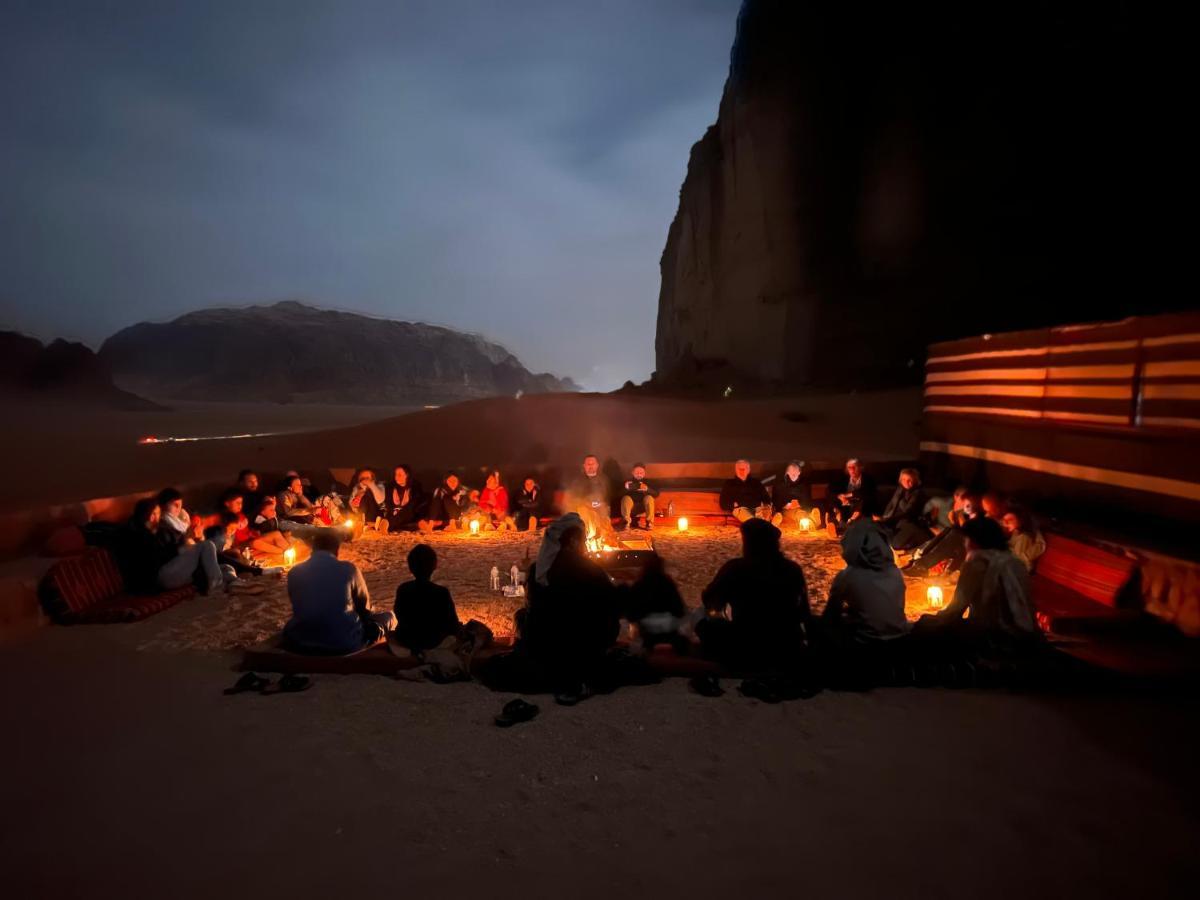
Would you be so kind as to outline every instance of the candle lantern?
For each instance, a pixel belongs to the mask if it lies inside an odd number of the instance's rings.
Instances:
[[[933,585],[927,588],[927,599],[929,607],[935,610],[941,610],[944,606],[944,596],[942,588],[936,585]]]
[[[677,521],[677,527],[679,532],[682,533],[687,532],[689,527],[688,519],[685,517],[679,517]]]
[[[812,520],[806,517],[799,520],[799,529],[803,532],[809,532],[812,528]]]
[[[353,517],[347,517],[343,523],[344,527],[351,532],[355,526],[355,522]]]
[[[472,519],[469,523],[469,530],[471,535],[478,535],[480,528],[480,524],[478,519]]]
[[[283,556],[284,565],[289,568],[294,565],[296,557],[296,552],[294,548],[290,547],[284,551]]]

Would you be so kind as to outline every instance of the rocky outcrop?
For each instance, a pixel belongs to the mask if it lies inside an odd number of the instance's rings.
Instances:
[[[490,396],[579,390],[571,380],[529,372],[510,351],[480,337],[437,326],[380,319],[350,313],[317,309],[291,300],[267,306],[211,309],[190,313],[163,324],[142,323],[120,331],[105,342],[99,353],[122,385],[157,398],[221,401],[322,402],[403,405],[437,404]]]
[[[41,403],[50,402],[73,402],[94,404],[121,409],[156,409],[157,405],[116,387],[108,369],[91,349],[82,344],[58,340],[46,345],[31,337],[11,331],[0,332],[0,394],[7,398]]]
[[[1142,93],[1157,94],[1148,51],[1138,50],[1129,18],[1090,10],[1078,16],[1013,9],[992,15],[910,4],[853,6],[773,0],[744,0],[717,121],[694,147],[662,258],[656,348],[658,385],[753,382],[770,386],[816,384],[846,387],[917,379],[928,343],[974,334],[1185,308],[1195,302],[1183,292],[1150,288],[1163,251],[1147,224],[1161,221],[1150,180],[1161,167]]]

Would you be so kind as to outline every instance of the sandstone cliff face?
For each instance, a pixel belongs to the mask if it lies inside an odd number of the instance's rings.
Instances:
[[[156,398],[221,401],[324,402],[406,405],[438,404],[490,396],[579,390],[571,380],[530,372],[506,349],[480,337],[437,326],[380,319],[343,312],[316,309],[296,302],[287,301],[267,306],[202,310],[162,324],[142,323],[120,331],[106,341],[99,352],[121,385]]]
[[[82,344],[58,340],[46,345],[35,339],[15,332],[0,331],[0,397],[39,403],[54,402],[95,404],[116,409],[148,409],[156,405],[116,387],[108,369],[91,349]]]
[[[694,147],[662,258],[656,351],[658,384],[753,382],[777,387],[810,384],[850,386],[917,379],[927,343],[971,334],[1183,308],[1195,303],[1173,291],[1152,292],[1146,281],[1157,249],[1144,223],[1154,221],[1146,179],[1156,164],[1151,118],[1140,94],[1155,78],[1133,51],[1127,18],[1096,12],[1077,18],[1045,12],[1033,17],[1007,8],[984,20],[963,9],[951,16],[901,3],[879,9],[774,0],[744,0],[717,121]]]

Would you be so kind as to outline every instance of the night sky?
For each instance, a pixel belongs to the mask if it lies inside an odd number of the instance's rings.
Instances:
[[[532,368],[572,376],[591,389],[647,378],[652,368],[659,260],[692,144],[715,119],[735,28],[738,0],[430,0],[62,2],[6,0],[0,31],[0,184],[0,327],[97,344],[111,333],[138,320],[165,320],[195,308],[300,299],[319,305],[476,330],[505,344]]]

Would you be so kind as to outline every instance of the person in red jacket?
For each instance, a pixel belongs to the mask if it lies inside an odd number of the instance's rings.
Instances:
[[[509,500],[507,492],[502,483],[499,471],[493,469],[487,476],[484,489],[480,493],[478,503],[479,512],[485,528],[498,530],[515,529],[515,523],[509,512]]]

